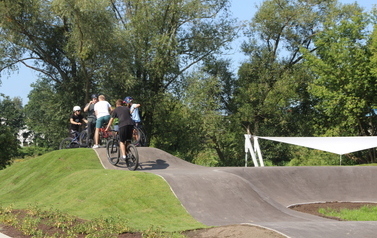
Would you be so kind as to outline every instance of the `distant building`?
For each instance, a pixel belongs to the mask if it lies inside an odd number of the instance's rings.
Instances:
[[[27,129],[23,129],[18,132],[17,138],[20,142],[20,146],[22,147],[31,145],[33,142],[34,135],[33,134],[30,130],[26,128]]]

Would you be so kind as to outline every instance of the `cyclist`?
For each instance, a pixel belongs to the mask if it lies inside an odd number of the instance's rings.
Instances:
[[[126,149],[128,145],[129,145],[132,138],[133,129],[134,123],[131,117],[130,109],[126,106],[123,106],[123,102],[120,98],[116,102],[116,108],[112,111],[112,116],[107,126],[106,131],[108,131],[113,122],[115,118],[118,118],[119,132],[119,139],[121,152],[124,159],[126,158]]]
[[[70,131],[72,136],[76,136],[79,132],[80,126],[81,126],[83,122],[87,124],[88,122],[81,114],[81,107],[79,106],[74,106],[73,108],[73,112],[71,116],[70,117]]]
[[[84,112],[86,112],[88,113],[87,118],[88,124],[88,135],[89,139],[92,139],[93,137],[93,133],[95,129],[96,121],[96,117],[94,109],[95,104],[98,102],[98,97],[96,94],[92,94],[94,95],[91,95],[91,100],[84,108]]]
[[[105,100],[105,96],[103,95],[99,95],[98,99],[99,101],[95,104],[94,108],[96,117],[97,119],[96,124],[96,128],[94,138],[95,143],[93,147],[94,148],[98,148],[99,146],[99,130],[104,124],[108,123],[108,122],[110,118],[110,113],[112,110],[112,108],[110,104]]]
[[[139,113],[139,108],[141,105],[142,104],[137,104],[133,103],[133,98],[129,96],[127,96],[124,100],[123,102],[127,104],[127,105],[130,109],[131,115],[132,115],[132,119],[135,123],[136,127],[137,126],[141,125],[141,119]]]

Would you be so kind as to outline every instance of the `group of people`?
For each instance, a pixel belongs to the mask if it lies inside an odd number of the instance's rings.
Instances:
[[[74,106],[73,113],[70,118],[71,128],[71,133],[77,132],[82,124],[83,123],[87,123],[88,135],[91,139],[94,129],[94,144],[93,148],[99,148],[99,131],[106,123],[107,125],[106,130],[109,130],[115,118],[118,118],[118,129],[121,153],[123,157],[126,158],[126,149],[132,138],[133,129],[134,125],[139,125],[141,122],[139,111],[140,104],[133,103],[133,98],[128,96],[124,100],[120,99],[117,100],[115,109],[113,109],[109,102],[106,99],[104,95],[98,95],[93,94],[91,97],[91,101],[84,107],[84,112],[87,112],[87,120],[81,114],[81,106]]]

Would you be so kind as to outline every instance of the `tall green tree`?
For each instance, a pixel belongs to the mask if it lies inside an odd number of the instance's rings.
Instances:
[[[20,98],[15,98],[11,99],[7,96],[0,94],[2,98],[0,101],[0,169],[4,168],[11,163],[11,159],[18,155],[20,147],[20,142],[17,138],[18,133],[24,128],[24,113],[22,105],[22,102]]]
[[[236,165],[240,165],[240,156],[243,161],[243,147],[238,145],[243,143],[242,129],[234,120],[231,109],[233,108],[232,101],[235,77],[230,71],[231,67],[230,61],[226,60],[218,60],[212,59],[196,71],[187,75],[185,78],[184,95],[182,99],[185,105],[187,105],[189,112],[189,116],[195,123],[197,131],[193,134],[188,136],[196,138],[197,147],[199,148],[195,162],[198,163],[225,166]]]
[[[317,135],[334,136],[376,136],[376,115],[373,110],[376,106],[376,97],[377,91],[375,86],[377,81],[376,75],[373,75],[372,53],[373,43],[370,46],[369,18],[367,14],[363,12],[363,9],[354,4],[352,5],[345,5],[342,10],[343,14],[337,21],[330,20],[325,24],[324,29],[316,35],[314,42],[318,49],[316,54],[306,54],[306,58],[308,67],[315,75],[315,79],[310,86],[310,91],[318,100],[316,108],[320,113],[320,117],[315,118]],[[351,157],[355,160],[362,163],[375,161],[375,149],[356,153]]]
[[[256,135],[275,136],[309,136],[313,134],[311,120],[315,112],[312,107],[315,102],[307,90],[308,85],[312,79],[303,66],[301,49],[304,48],[313,53],[317,49],[313,42],[313,38],[317,32],[321,30],[327,17],[332,14],[336,1],[316,1],[306,0],[302,1],[292,0],[267,0],[262,3],[251,21],[247,35],[249,39],[243,45],[242,49],[249,58],[240,68],[238,72],[239,77],[235,99],[237,107],[236,115],[245,128],[245,132]],[[267,141],[264,146],[267,152],[264,157],[278,163],[282,160],[288,160],[289,156],[285,146],[276,146]]]
[[[371,52],[368,42],[370,35],[368,28],[369,19],[367,14],[363,13],[362,9],[354,5],[344,5],[343,17],[336,22],[332,21],[327,22],[323,31],[319,32],[316,36],[314,41],[317,48],[316,54],[307,54],[305,58],[308,66],[315,76],[315,79],[310,86],[310,92],[319,100],[315,108],[321,112],[322,117],[317,118],[318,129],[317,131],[318,135],[339,136],[348,136],[355,135],[364,136],[375,135],[375,122],[371,123],[370,118],[366,115],[372,112],[376,102],[376,96],[377,90],[372,85],[376,85],[376,79],[371,72]]]
[[[0,100],[0,124],[4,125],[8,127],[12,133],[12,134],[16,136],[22,129],[25,129],[25,122],[24,109],[22,105],[22,101],[20,98],[16,97],[12,99],[7,96],[0,94],[0,96],[4,98]]]
[[[11,159],[15,157],[18,153],[18,149],[20,148],[19,143],[16,136],[14,135],[9,127],[3,124],[0,124],[0,169],[4,168],[11,163]]]
[[[305,48],[310,52],[314,52],[316,48],[312,41],[315,34],[321,29],[326,18],[331,15],[336,1],[321,1],[267,0],[262,3],[258,11],[251,21],[248,35],[250,40],[243,45],[243,51],[251,58],[241,66],[239,73],[239,87],[238,96],[240,117],[245,121],[249,121],[248,129],[256,135],[262,134],[279,135],[288,135],[286,112],[300,112],[299,110],[291,111],[290,107],[300,107],[308,113],[310,106],[310,96],[305,93],[308,82],[311,78],[302,66],[302,54],[299,49]],[[282,126],[275,131],[261,131],[261,124],[270,122]],[[270,121],[279,116],[278,121]],[[282,131],[283,127],[287,128]]]
[[[159,130],[158,127],[152,126],[157,117],[162,117],[167,119],[170,115],[169,111],[165,113],[162,108],[154,106],[164,102],[164,97],[180,84],[180,78],[183,73],[207,59],[221,52],[236,36],[236,26],[234,21],[228,17],[227,12],[228,0],[215,0],[203,1],[193,0],[189,1],[177,0],[161,0],[151,1],[132,0],[128,1],[113,1],[115,11],[120,22],[119,31],[124,38],[125,50],[131,60],[126,70],[131,73],[135,81],[133,88],[128,92],[143,103],[144,119],[149,129]],[[149,131],[149,134],[162,133]]]
[[[33,84],[33,88],[29,95],[29,102],[25,107],[26,123],[33,132],[34,139],[33,139],[35,146],[44,147],[57,149],[61,140],[68,136],[69,126],[69,119],[73,106],[69,100],[67,100],[59,94],[50,80],[46,79],[47,80],[39,80]],[[71,109],[67,112],[65,108],[69,107]]]

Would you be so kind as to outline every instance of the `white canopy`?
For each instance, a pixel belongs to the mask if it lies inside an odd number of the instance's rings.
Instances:
[[[329,152],[341,155],[371,148],[377,147],[377,136],[371,136],[349,137],[263,137],[255,136],[259,138],[296,145],[297,145]]]

